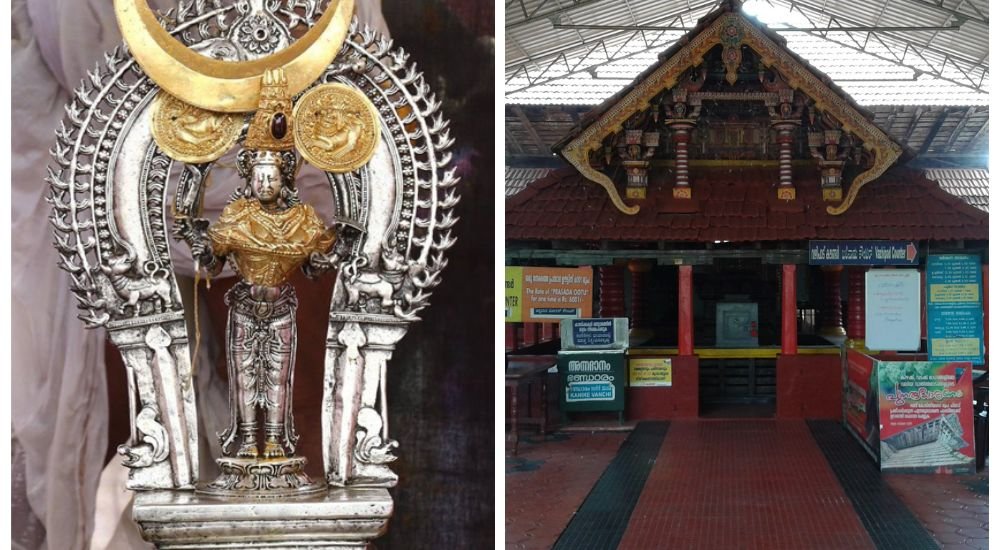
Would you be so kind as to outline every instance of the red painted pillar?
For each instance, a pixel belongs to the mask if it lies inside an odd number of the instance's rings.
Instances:
[[[633,335],[636,331],[643,331],[647,328],[648,322],[646,298],[646,280],[652,268],[651,262],[643,260],[630,260],[627,265],[631,275],[632,298],[631,327]]]
[[[678,287],[678,354],[690,356],[694,354],[692,282],[692,266],[682,264],[679,268]]]
[[[858,348],[864,348],[865,330],[865,274],[868,268],[863,265],[849,268],[848,279],[848,324],[847,331],[849,347]]]
[[[538,344],[538,327],[539,323],[533,322],[525,322],[522,337],[522,347],[529,347]]]
[[[541,330],[539,339],[539,343],[543,343],[551,341],[555,339],[558,331],[558,323],[541,323]]]
[[[625,306],[624,269],[623,265],[611,265],[597,267],[598,274],[599,308],[598,316],[606,318],[617,317],[626,317]]]
[[[842,337],[846,335],[843,323],[841,296],[841,278],[842,266],[823,266],[822,270],[824,278],[824,303],[819,330],[819,335],[830,337]]]
[[[505,323],[505,351],[508,352],[515,351],[517,348],[516,332],[517,332],[515,323]]]
[[[796,266],[792,264],[782,265],[782,324],[781,343],[782,355],[797,355],[797,307],[796,284]]]

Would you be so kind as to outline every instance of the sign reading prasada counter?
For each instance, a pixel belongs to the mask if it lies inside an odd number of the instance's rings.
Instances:
[[[558,368],[561,380],[560,402],[563,411],[622,411],[624,407],[624,353],[617,351],[560,352],[558,358]]]
[[[587,318],[592,317],[592,303],[593,273],[592,268],[506,267],[505,274],[505,322],[556,322],[564,319]]]

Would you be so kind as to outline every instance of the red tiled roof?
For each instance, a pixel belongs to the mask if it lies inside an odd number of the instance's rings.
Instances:
[[[716,241],[723,240],[732,242],[825,239],[904,239],[931,240],[988,239],[988,215],[946,192],[919,171],[897,166],[862,188],[856,201],[847,212],[836,217],[825,212],[830,203],[823,203],[816,168],[808,166],[795,167],[797,201],[787,202],[776,199],[777,168],[771,167],[703,167],[691,167],[692,200],[674,200],[671,192],[673,177],[666,169],[652,169],[646,200],[640,202],[640,213],[630,216],[617,211],[603,188],[587,180],[573,168],[562,168],[532,183],[506,201],[506,240]]]

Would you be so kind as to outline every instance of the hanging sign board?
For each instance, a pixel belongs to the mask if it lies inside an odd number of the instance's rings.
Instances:
[[[667,387],[672,386],[672,366],[670,358],[633,358],[629,360],[629,387]]]
[[[971,364],[967,362],[936,363],[929,362],[877,361],[878,377],[880,432],[880,466],[883,471],[975,473],[975,464]]]
[[[591,267],[569,268],[527,267],[505,267],[505,322],[557,322],[564,319],[587,318],[592,317],[593,287],[593,271]]]
[[[868,271],[865,275],[865,346],[871,350],[916,351],[920,349],[920,273],[915,270],[890,269]]]
[[[975,255],[957,255],[933,255],[928,258],[926,275],[927,285],[927,316],[928,360],[933,361],[969,361],[975,365],[982,365],[984,361],[982,289],[982,275],[979,256]]]
[[[809,242],[809,265],[867,265],[871,266],[886,265],[903,265],[916,266],[918,262],[917,246],[911,241],[895,241],[883,240],[861,241],[839,240],[818,240]]]
[[[560,321],[560,336],[563,350],[599,349],[625,349],[628,345],[628,318],[593,318],[591,319],[571,319]]]
[[[624,411],[624,353],[618,350],[614,351],[574,351],[558,352],[558,367],[561,381],[560,404],[563,411]]]

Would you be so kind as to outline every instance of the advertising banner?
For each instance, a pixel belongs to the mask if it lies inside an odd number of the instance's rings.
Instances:
[[[629,387],[667,387],[672,386],[672,367],[670,358],[633,358],[629,360]]]
[[[560,403],[562,411],[624,411],[624,353],[617,351],[580,351],[558,352],[558,368],[561,380]]]
[[[975,473],[975,464],[971,364],[967,362],[927,362],[879,361],[877,366],[880,418],[880,461],[882,470],[921,472]]]
[[[854,350],[847,350],[847,368],[845,396],[845,419],[848,426],[869,448],[872,453],[877,453],[879,438],[879,403],[877,391],[872,390],[877,387],[876,370],[876,361],[871,357]]]
[[[928,360],[933,361],[969,361],[975,365],[983,365],[984,359],[982,293],[982,274],[979,256],[974,255],[931,255],[927,262],[927,320]]]
[[[505,288],[506,293],[505,318],[506,322],[557,322],[564,319],[587,318],[592,317],[593,287],[593,271],[591,267],[569,268],[527,267],[506,267]]]
[[[505,322],[520,322],[522,318],[522,312],[521,303],[523,294],[522,289],[523,275],[521,267],[505,267]]]
[[[865,347],[872,350],[909,351],[918,351],[920,346],[920,274],[916,270],[893,269],[889,270],[870,270],[865,275]]]
[[[867,265],[871,266],[886,265],[905,265],[916,266],[918,262],[917,246],[911,241],[900,241],[878,240],[871,241],[831,240],[809,241],[809,265]]]

